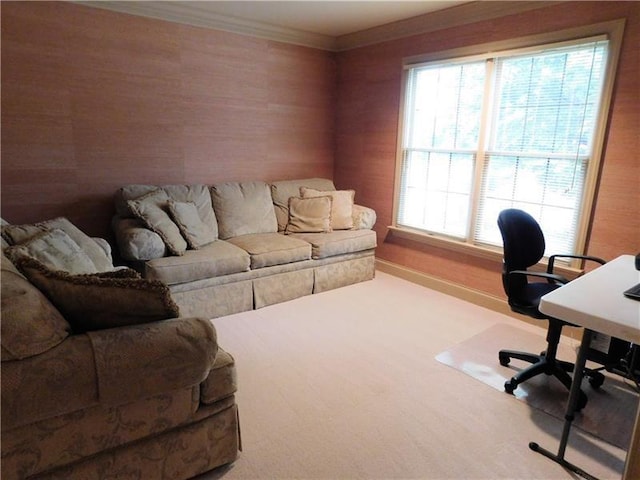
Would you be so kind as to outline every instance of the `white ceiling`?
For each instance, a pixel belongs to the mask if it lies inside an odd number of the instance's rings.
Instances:
[[[317,48],[336,51],[349,49],[402,37],[461,25],[475,21],[485,20],[539,8],[553,2],[534,0],[500,1],[436,0],[264,0],[172,1],[74,0],[83,5],[186,24],[232,32]]]
[[[435,12],[441,12],[462,4],[475,3],[468,0],[343,0],[288,0],[282,1],[262,0],[170,1],[75,0],[84,5],[193,25],[223,30],[331,50],[339,48],[340,40],[381,27],[393,27],[397,23]]]
[[[451,7],[469,1],[440,0],[414,1],[264,1],[203,1],[175,2],[187,7],[196,7],[215,14],[313,33],[335,37],[364,30],[397,21]]]

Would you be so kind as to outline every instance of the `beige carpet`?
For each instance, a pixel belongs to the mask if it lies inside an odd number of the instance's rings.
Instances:
[[[528,363],[513,359],[508,367],[504,367],[499,364],[497,352],[503,348],[529,352],[541,352],[545,347],[544,331],[539,335],[508,324],[496,324],[483,332],[439,354],[436,359],[441,362],[463,372],[503,393],[503,383]],[[605,382],[599,390],[593,390],[585,380],[583,388],[589,399],[587,407],[575,417],[574,426],[583,430],[621,448],[626,448],[630,441],[638,398],[637,393],[619,376],[607,374]],[[565,407],[569,392],[561,383],[551,376],[542,375],[535,377],[519,386],[514,392],[515,396],[532,407],[539,409],[560,419],[564,418]],[[575,349],[566,343],[559,346],[559,358],[569,361],[575,361]]]
[[[563,425],[558,419],[496,390],[435,360],[435,355],[498,324],[517,325],[536,334],[542,330],[510,318],[379,272],[374,280],[253,311],[214,319],[220,345],[236,357],[239,389],[237,393],[244,451],[233,465],[204,475],[198,480],[279,479],[575,479],[559,465],[528,449],[529,440],[555,449]],[[625,451],[590,436],[573,433],[566,457],[600,479],[619,479],[624,465]]]

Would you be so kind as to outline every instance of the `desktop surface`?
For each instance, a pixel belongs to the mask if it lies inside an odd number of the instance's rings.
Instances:
[[[583,327],[615,337],[619,337],[640,345],[640,302],[624,296],[624,291],[640,282],[640,272],[635,269],[635,257],[631,255],[623,255],[542,297],[539,309],[545,314],[571,322]]]

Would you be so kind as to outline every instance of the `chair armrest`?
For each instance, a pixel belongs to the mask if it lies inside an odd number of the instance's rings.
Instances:
[[[174,390],[197,385],[205,379],[214,363],[218,348],[216,333],[210,320],[193,317],[172,319],[137,325],[88,332],[94,352],[100,404],[114,406]]]
[[[568,258],[579,259],[596,262],[603,265],[607,262],[599,257],[582,255],[560,254],[550,255],[547,268],[547,273],[553,273],[554,263],[556,258]]]
[[[377,216],[375,210],[371,209],[371,208],[355,204],[353,206],[353,215],[352,213],[354,227],[352,227],[356,230],[367,229],[372,229],[376,221]]]
[[[560,275],[546,272],[539,272],[520,270],[515,270],[508,272],[508,275],[512,275],[529,276],[547,279],[549,283],[565,284],[570,282],[567,278]]]

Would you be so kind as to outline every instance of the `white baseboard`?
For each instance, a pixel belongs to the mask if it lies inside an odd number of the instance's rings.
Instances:
[[[454,283],[384,260],[376,258],[376,270],[393,275],[416,284],[453,296],[460,299],[491,310],[537,326],[541,326],[539,321],[529,319],[525,316],[512,312],[506,300],[467,287],[459,284]]]
[[[376,270],[398,277],[411,282],[455,297],[460,299],[502,314],[507,315],[522,322],[545,329],[547,328],[547,323],[511,311],[506,299],[499,298],[467,287],[459,284],[454,283],[390,262],[376,258]],[[568,326],[564,326],[562,333],[563,336],[579,342],[582,336],[582,330],[580,327]]]

